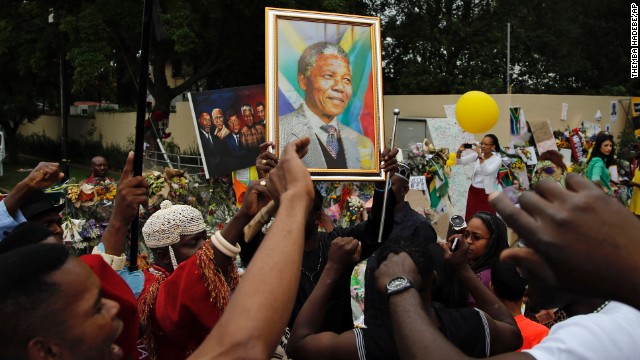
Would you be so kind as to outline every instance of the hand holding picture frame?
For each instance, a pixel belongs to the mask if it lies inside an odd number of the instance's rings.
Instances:
[[[267,108],[268,139],[276,144],[275,149],[277,156],[289,142],[305,136],[311,139],[309,151],[303,160],[314,180],[329,180],[368,181],[385,179],[380,166],[379,155],[384,144],[382,112],[381,64],[380,55],[380,22],[378,18],[267,8],[266,13],[267,35],[266,41],[267,57],[267,69],[266,102],[273,105]]]

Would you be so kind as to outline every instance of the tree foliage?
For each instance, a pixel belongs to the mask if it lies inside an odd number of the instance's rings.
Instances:
[[[0,14],[0,79],[4,85],[0,89],[0,124],[12,135],[24,121],[32,121],[45,110],[60,113],[60,68],[61,58],[66,74],[64,81],[69,84],[69,103],[78,100],[106,101],[115,102],[125,107],[136,106],[138,73],[140,69],[140,47],[143,0],[42,0],[36,1],[8,0]],[[295,8],[331,12],[362,14],[365,10],[362,1],[336,0],[272,0],[268,1],[202,0],[157,0],[158,10],[151,38],[149,91],[156,100],[155,109],[168,114],[171,100],[184,92],[264,83],[265,75],[264,7]],[[179,74],[166,73],[166,66],[172,64],[183,72]],[[49,21],[50,9],[53,9],[53,22]]]
[[[511,22],[511,66],[513,93],[592,94],[623,95],[639,92],[639,85],[628,78],[628,4],[595,0],[531,0],[524,2],[504,0],[317,0],[158,0],[160,27],[155,27],[152,35],[150,61],[152,70],[148,89],[156,100],[156,110],[168,112],[170,100],[186,91],[195,91],[265,83],[265,41],[264,6],[364,15],[380,16],[382,25],[384,90],[386,94],[437,94],[460,93],[473,89],[496,93],[506,92],[506,24]],[[0,123],[10,131],[15,131],[21,122],[33,119],[44,109],[59,110],[59,58],[64,58],[67,68],[72,100],[91,100],[116,102],[123,106],[135,106],[139,61],[143,0],[7,0],[0,18]],[[181,78],[164,71],[168,63],[183,71]],[[48,23],[49,9],[53,9],[55,22]]]
[[[638,91],[638,83],[629,81],[628,26],[623,26],[627,20],[628,4],[595,0],[531,0],[524,2],[505,0],[367,0],[367,10],[369,14],[381,17],[382,23],[384,88],[386,94],[437,94],[460,93],[474,89],[495,93],[506,93],[507,23],[511,23],[511,78],[512,93],[588,94],[624,95]]]

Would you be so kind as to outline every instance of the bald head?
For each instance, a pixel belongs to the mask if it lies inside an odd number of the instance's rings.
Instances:
[[[107,174],[109,167],[108,161],[104,157],[100,156],[96,156],[92,158],[91,163],[91,172],[93,177],[100,178],[105,178]]]

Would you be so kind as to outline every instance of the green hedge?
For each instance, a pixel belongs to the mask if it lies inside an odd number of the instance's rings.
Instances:
[[[68,145],[68,155],[70,162],[89,165],[92,158],[97,155],[104,156],[109,161],[111,169],[122,169],[124,165],[129,149],[125,149],[115,144],[107,144],[106,146],[99,141],[91,140],[82,140],[71,139]],[[43,134],[32,134],[28,136],[17,135],[16,145],[20,154],[36,156],[40,157],[44,160],[59,161],[62,159],[62,147],[59,140],[52,139]]]

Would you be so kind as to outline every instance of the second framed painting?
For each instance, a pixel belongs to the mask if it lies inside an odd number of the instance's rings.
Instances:
[[[381,169],[379,155],[384,146],[380,46],[380,18],[279,9],[266,8],[266,57],[267,69],[266,102],[274,105],[267,108],[268,139],[274,142],[276,154],[280,155],[288,143],[302,137],[310,137],[309,151],[303,160],[314,180],[335,180],[368,181],[385,179]]]

